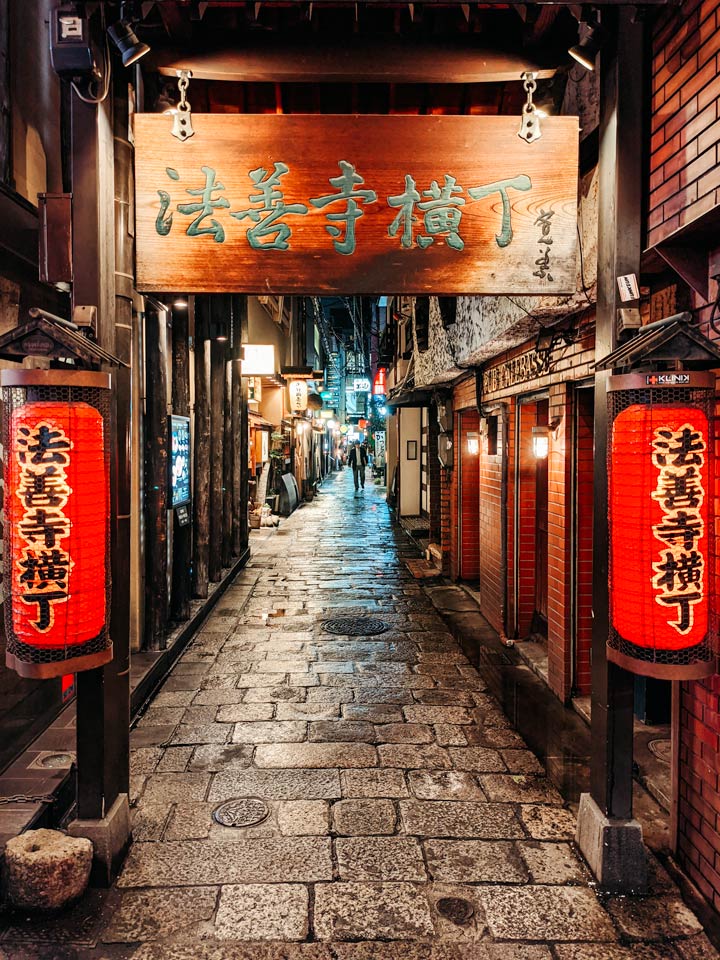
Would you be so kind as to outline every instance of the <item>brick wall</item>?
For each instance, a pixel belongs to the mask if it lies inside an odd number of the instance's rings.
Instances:
[[[593,564],[592,548],[593,540],[593,510],[594,506],[593,483],[594,478],[593,455],[594,391],[587,389],[576,393],[577,446],[575,459],[577,500],[576,535],[576,567],[577,589],[576,626],[576,693],[582,696],[589,695],[591,691],[592,596]]]
[[[459,416],[460,423],[458,459],[460,464],[459,477],[459,509],[458,524],[460,533],[459,542],[459,576],[466,581],[478,581],[480,564],[480,531],[479,520],[480,498],[479,475],[479,455],[468,452],[468,434],[473,433],[477,436],[479,432],[479,414],[477,409],[463,410]]]
[[[680,773],[678,819],[678,857],[685,871],[715,909],[720,911],[720,798],[718,778],[720,767],[720,677],[716,676],[706,680],[681,684],[680,723]]]
[[[681,227],[707,212],[720,201],[720,167],[718,163],[718,144],[720,140],[720,115],[717,108],[720,95],[720,0],[687,0],[678,7],[663,12],[655,23],[652,39],[652,105],[648,237],[648,245],[656,244]]]
[[[454,469],[448,478],[450,489],[448,526],[449,558],[449,575],[454,579],[458,579],[460,575],[460,568],[459,547],[460,541],[458,525],[459,511],[460,442],[460,411],[476,408],[475,378],[471,377],[464,380],[455,386],[453,394],[454,426]]]
[[[573,508],[571,469],[572,462],[573,414],[571,403],[571,389],[567,383],[552,384],[549,395],[549,422],[559,421],[559,426],[550,434],[548,462],[548,676],[551,687],[561,700],[568,701],[572,692],[571,648],[572,644],[571,592],[573,579],[572,572],[573,555],[571,542],[572,526],[570,520]]]
[[[535,607],[536,563],[536,463],[532,450],[532,427],[537,424],[536,406],[533,402],[519,405],[518,427],[519,433],[518,456],[518,503],[517,507],[518,525],[518,608],[516,612],[517,633],[521,639],[529,635]]]
[[[508,573],[503,568],[503,506],[502,471],[503,451],[507,444],[507,437],[503,435],[504,418],[498,411],[497,454],[489,454],[487,440],[482,443],[479,461],[480,475],[480,585],[483,613],[498,633],[504,633],[504,582]]]

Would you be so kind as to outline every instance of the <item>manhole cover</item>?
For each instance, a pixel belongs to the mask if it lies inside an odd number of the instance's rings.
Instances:
[[[324,625],[324,629],[328,632],[338,635],[361,636],[366,636],[379,634],[385,632],[390,629],[390,624],[382,620],[369,617],[358,617],[356,618],[339,618],[325,621]]]
[[[670,764],[671,762],[671,739],[656,739],[649,742],[648,746],[651,752],[662,762]]]
[[[219,805],[213,812],[213,819],[222,826],[238,828],[253,826],[263,822],[268,816],[270,811],[268,805],[261,798],[241,798],[227,801]]]
[[[58,769],[70,767],[74,761],[74,757],[69,754],[65,753],[56,753],[45,756],[39,760],[39,766],[45,768]]]
[[[455,897],[446,897],[438,899],[436,906],[439,913],[445,918],[458,925],[462,925],[468,923],[472,918],[474,914],[474,907],[470,902],[464,899]]]

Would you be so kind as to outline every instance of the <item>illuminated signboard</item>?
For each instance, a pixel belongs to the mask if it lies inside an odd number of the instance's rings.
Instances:
[[[169,460],[170,478],[170,505],[173,509],[191,502],[191,466],[190,419],[184,416],[171,415],[169,419],[170,433],[170,456]]]

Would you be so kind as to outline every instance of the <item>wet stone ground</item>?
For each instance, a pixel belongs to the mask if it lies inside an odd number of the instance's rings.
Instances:
[[[67,917],[44,924],[10,923],[0,932],[0,959],[131,958],[135,960],[655,960],[710,960],[717,955],[665,872],[654,862],[652,894],[644,898],[599,898],[574,844],[575,819],[485,687],[403,563],[415,550],[390,520],[382,490],[369,486],[356,498],[346,471],[327,480],[321,495],[275,530],[253,534],[253,559],[194,640],[132,733],[132,799],[135,841],[115,889],[106,894],[95,891]],[[335,636],[324,628],[328,617],[377,617],[389,623],[387,632],[373,636]],[[253,826],[222,826],[212,816],[222,802],[245,798],[261,801],[230,808],[231,822],[253,813],[265,818]]]

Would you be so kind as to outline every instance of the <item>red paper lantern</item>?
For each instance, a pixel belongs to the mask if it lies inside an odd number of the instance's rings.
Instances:
[[[104,374],[76,374],[83,384],[98,382],[87,391],[89,402],[83,399],[83,386],[72,386],[71,374],[48,371],[3,371],[5,415],[5,508],[6,512],[5,579],[10,595],[6,603],[7,664],[23,676],[43,678],[61,676],[108,662],[113,656],[107,628],[109,600],[109,469],[106,398],[98,399],[107,388],[108,379]]]
[[[622,381],[632,380],[631,386],[644,378],[612,377],[610,399],[620,408],[612,421],[609,460],[610,590],[611,632],[607,658],[638,674],[669,679],[699,677],[714,672],[714,655],[710,625],[710,595],[712,588],[712,433],[706,404],[685,402],[690,391],[626,391],[627,400],[649,400],[624,404],[615,391]]]

